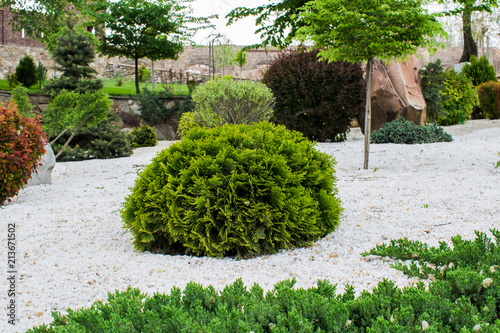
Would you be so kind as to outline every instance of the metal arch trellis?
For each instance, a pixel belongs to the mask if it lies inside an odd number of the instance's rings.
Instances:
[[[209,70],[209,77],[215,78],[216,69],[215,60],[215,53],[214,51],[216,46],[219,46],[225,44],[230,44],[231,42],[228,36],[215,31],[205,38],[205,40],[208,44],[208,48],[209,56],[208,54]]]

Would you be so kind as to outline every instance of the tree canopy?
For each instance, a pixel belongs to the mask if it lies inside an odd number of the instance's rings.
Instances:
[[[144,58],[152,60],[169,59],[177,59],[179,54],[183,52],[185,43],[192,43],[191,38],[200,29],[211,27],[209,21],[210,17],[198,18],[190,16],[192,9],[189,4],[192,0],[159,0],[152,2],[145,0],[123,0],[119,2],[108,2],[95,16],[98,26],[103,28],[98,31],[100,42],[98,49],[102,54],[110,56],[123,56],[135,60],[136,93],[140,93],[138,75],[138,60]]]
[[[367,61],[367,89],[365,125],[365,157],[364,168],[368,169],[369,142],[371,119],[370,115],[371,105],[371,79],[372,63],[374,59],[389,60],[396,59],[416,53],[417,47],[427,47],[432,48],[434,44],[431,37],[444,32],[436,18],[422,8],[423,0],[316,0],[306,4],[300,15],[300,19],[305,23],[298,31],[297,37],[303,41],[308,40],[313,41],[316,47],[322,48],[319,56],[329,61],[343,60],[351,62]]]
[[[498,0],[451,0],[454,4],[458,5],[453,9],[441,13],[448,16],[453,15],[462,15],[462,21],[463,35],[464,47],[463,52],[459,62],[468,62],[471,56],[478,56],[477,44],[474,40],[472,32],[472,24],[471,17],[472,13],[477,11],[481,12],[485,11],[491,13],[493,7],[498,7]],[[437,2],[441,4],[450,2],[450,0],[437,0]]]
[[[304,23],[297,15],[300,11],[298,10],[311,0],[283,0],[280,2],[261,6],[254,8],[239,7],[233,10],[226,16],[229,25],[240,19],[251,16],[257,16],[256,25],[262,26],[255,31],[256,34],[261,34],[262,43],[253,45],[250,48],[255,48],[269,45],[281,48],[282,49],[291,44],[295,37],[297,31]]]
[[[72,13],[77,12],[81,16],[86,18],[86,23],[90,26],[94,25],[90,21],[88,14],[94,11],[93,6],[97,5],[101,0],[89,2],[85,0],[39,0],[35,1],[17,0],[0,0],[0,6],[5,7],[10,6],[9,10],[15,14],[9,23],[12,27],[14,31],[21,31],[23,28],[27,37],[40,40],[45,43],[49,41],[52,36],[57,33],[65,27],[68,16]]]

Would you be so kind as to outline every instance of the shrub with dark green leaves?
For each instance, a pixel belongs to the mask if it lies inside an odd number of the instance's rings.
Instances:
[[[485,83],[490,81],[499,82],[496,76],[496,72],[493,65],[490,65],[488,60],[486,56],[482,56],[478,60],[476,56],[470,56],[470,64],[465,64],[462,70],[465,76],[469,78],[474,86],[478,86],[482,83]]]
[[[132,147],[132,138],[127,134],[119,130],[112,122],[118,119],[115,114],[110,113],[106,120],[100,122],[98,125],[79,130],[61,154],[57,159],[59,161],[78,161],[92,159],[106,159],[130,156],[133,152]],[[71,134],[70,132],[65,132],[52,146],[55,154],[58,154],[63,145]]]
[[[20,61],[18,65],[15,70],[17,79],[22,85],[28,88],[37,83],[38,81],[36,66],[33,60],[33,58],[26,54]]]
[[[133,143],[134,147],[152,147],[157,145],[157,136],[155,131],[149,126],[145,125],[145,126],[134,128],[131,134],[133,138]]]
[[[186,253],[199,256],[213,256],[218,257],[239,255],[273,253],[281,249],[306,246],[333,231],[338,224],[342,209],[338,198],[334,173],[335,160],[330,156],[315,149],[313,144],[297,132],[288,131],[283,127],[264,122],[254,125],[227,125],[211,129],[197,128],[188,132],[180,142],[175,143],[159,153],[139,176],[131,193],[125,200],[121,214],[125,226],[134,235],[134,245],[138,250],[161,251],[168,253]]]
[[[44,145],[46,142],[46,138],[40,118],[27,118],[18,113],[15,103],[11,103],[6,106],[0,103],[0,207],[7,200],[16,195],[19,191],[29,180],[33,171],[38,165],[38,161],[45,152]]]
[[[178,123],[178,127],[177,132],[178,136],[182,139],[190,130],[194,128],[199,127],[197,123],[195,121],[195,116],[194,112],[186,112],[181,114],[181,116]]]
[[[272,108],[274,99],[271,90],[262,83],[245,80],[233,80],[231,76],[221,78],[217,78],[201,85],[196,88],[192,95],[192,100],[194,103],[194,108],[195,122],[200,126],[210,128],[227,124],[240,124],[251,125],[251,124],[270,120],[273,112]]]
[[[275,97],[274,119],[276,123],[285,125],[288,129],[300,131],[310,140],[323,141],[342,141],[346,139],[346,133],[349,127],[351,120],[357,116],[359,110],[365,106],[365,81],[363,77],[363,71],[360,65],[340,61],[336,62],[320,61],[317,57],[319,50],[307,51],[290,51],[279,54],[271,63],[263,78],[263,82],[271,89]]]
[[[430,62],[423,68],[419,70],[419,73],[422,77],[422,92],[426,102],[427,108],[426,110],[427,114],[427,119],[429,122],[436,123],[437,118],[445,115],[443,111],[442,100],[443,102],[443,95],[439,92],[445,88],[445,84],[444,70],[440,58],[435,62]]]
[[[171,104],[164,101],[173,95],[171,95],[165,91],[153,92],[145,88],[141,94],[137,96],[139,103],[139,110],[140,112],[139,117],[149,124],[150,126],[154,126],[159,125],[164,123],[174,114],[179,111],[180,105],[179,101],[173,101],[173,105],[168,105]]]
[[[478,90],[479,105],[481,110],[486,117],[490,119],[496,119],[500,118],[500,83],[491,81],[479,85]]]
[[[429,125],[417,125],[411,121],[408,121],[401,117],[397,119],[385,124],[378,130],[372,132],[371,137],[371,143],[392,143],[415,144],[442,142],[452,142],[452,137],[441,128],[436,126],[435,124]]]
[[[452,69],[444,71],[445,79],[445,88],[440,92],[443,96],[442,106],[444,114],[437,117],[437,124],[447,126],[465,123],[471,116],[474,106],[477,105],[478,99],[476,90],[469,79],[462,73],[458,73]]]

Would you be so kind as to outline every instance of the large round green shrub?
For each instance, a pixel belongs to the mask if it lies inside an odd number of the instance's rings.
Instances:
[[[474,107],[478,102],[477,92],[470,80],[462,73],[458,73],[452,69],[444,71],[445,81],[445,88],[440,92],[443,96],[442,101],[442,107],[443,111],[442,115],[437,117],[437,124],[447,126],[451,125],[462,124],[469,120],[471,116]]]
[[[196,87],[192,95],[192,99],[194,106],[195,122],[200,126],[209,128],[226,124],[251,124],[269,120],[272,116],[273,112],[272,108],[274,100],[271,90],[262,83],[244,80],[232,80],[231,76],[212,80]]]
[[[496,76],[496,72],[494,66],[489,64],[488,58],[485,56],[480,57],[478,60],[476,56],[470,56],[470,63],[465,64],[462,70],[465,76],[469,78],[474,86],[478,86],[482,83],[491,81],[498,82],[498,80]]]
[[[158,142],[156,132],[149,126],[145,125],[145,126],[134,128],[131,134],[133,138],[133,141],[134,147],[151,147],[156,146]]]
[[[33,60],[33,58],[26,54],[20,61],[18,65],[15,70],[18,81],[24,86],[28,88],[37,83],[38,79],[36,70],[36,66]]]
[[[478,90],[478,95],[480,108],[483,113],[487,118],[492,119],[500,118],[500,83],[491,81],[479,85]]]
[[[361,65],[341,61],[331,62],[318,60],[319,49],[308,51],[292,51],[280,53],[271,63],[263,78],[263,82],[271,89],[276,99],[274,117],[275,122],[284,125],[289,129],[299,131],[311,140],[322,141],[342,141],[346,139],[346,134],[352,119],[356,117],[360,109],[364,107],[366,91]]]
[[[125,226],[133,234],[135,247],[140,250],[159,251],[166,253],[183,253],[201,256],[224,256],[273,253],[279,250],[309,245],[334,230],[338,224],[342,209],[337,194],[334,166],[336,162],[331,156],[315,149],[313,144],[297,132],[289,131],[284,127],[263,122],[255,125],[227,125],[210,129],[200,127],[190,130],[183,139],[160,152],[140,174],[131,193],[125,200],[121,214]]]

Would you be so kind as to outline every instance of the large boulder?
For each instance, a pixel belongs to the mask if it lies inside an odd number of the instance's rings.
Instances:
[[[426,117],[426,103],[422,93],[421,82],[418,72],[420,65],[416,56],[411,56],[407,61],[402,63],[392,62],[385,65],[380,61],[374,61],[371,88],[371,132],[380,129],[382,125],[397,118],[402,117],[413,122],[418,125],[424,124]],[[365,114],[365,108],[358,113],[358,121],[362,132],[364,132]]]
[[[51,174],[56,162],[55,156],[50,144],[46,144],[44,147],[46,151],[42,157],[40,163],[42,164],[37,167],[35,172],[32,173],[32,178],[28,180],[27,186],[46,184],[51,184]]]

